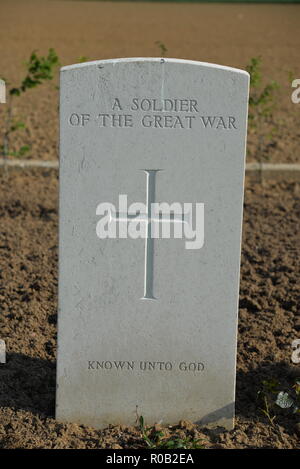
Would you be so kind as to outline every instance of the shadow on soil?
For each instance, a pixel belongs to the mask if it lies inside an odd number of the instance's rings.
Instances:
[[[56,362],[30,357],[15,353],[9,353],[7,357],[7,363],[0,366],[0,406],[29,411],[39,416],[54,417],[55,409]],[[236,403],[236,416],[255,420],[259,417],[261,421],[267,421],[260,410],[261,404],[258,398],[258,391],[262,389],[262,381],[266,380],[275,379],[282,385],[282,389],[291,389],[291,383],[299,372],[297,368],[285,363],[265,364],[246,372],[238,371],[237,376]],[[276,407],[276,423],[283,426],[289,432],[296,421],[296,417],[285,410]]]
[[[54,417],[55,407],[56,366],[54,362],[37,358],[33,358],[22,354],[14,353],[9,353],[6,360],[8,363],[0,365],[0,406],[4,406],[20,410],[26,410],[39,415],[50,417]]]
[[[280,362],[276,363],[264,363],[257,367],[245,372],[241,371],[237,371],[236,394],[236,415],[247,419],[256,420],[258,417],[261,422],[270,423],[268,419],[263,413],[261,409],[264,407],[263,402],[259,395],[259,391],[263,391],[263,381],[269,381],[273,380],[278,382],[278,390],[290,392],[294,383],[296,378],[300,376],[300,372],[299,367],[291,365],[285,362]],[[296,414],[292,414],[289,409],[282,409],[275,404],[269,408],[271,416],[276,415],[274,423],[284,427],[287,432],[292,434],[298,418]],[[276,393],[272,399],[276,400]]]

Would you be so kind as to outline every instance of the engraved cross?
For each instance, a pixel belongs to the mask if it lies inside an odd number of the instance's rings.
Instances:
[[[173,213],[165,215],[160,212],[157,214],[153,214],[152,206],[155,202],[155,191],[156,175],[159,170],[143,170],[147,176],[146,203],[146,213],[137,212],[136,214],[125,213],[119,212],[111,213],[111,220],[129,222],[127,221],[137,220],[146,223],[145,250],[144,290],[144,296],[140,299],[155,299],[153,292],[154,262],[154,239],[152,236],[152,223],[162,222],[173,223],[184,223],[187,221],[183,213],[178,214]]]

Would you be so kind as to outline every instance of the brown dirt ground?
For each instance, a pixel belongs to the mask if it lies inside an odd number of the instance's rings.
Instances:
[[[0,448],[143,448],[145,444],[138,429],[118,426],[101,431],[74,424],[61,424],[54,420],[57,288],[57,192],[58,180],[56,170],[0,170],[0,216],[1,220],[0,239],[0,336],[6,340],[8,351],[7,364],[0,366]],[[300,373],[299,366],[291,363],[291,342],[299,336],[300,324],[299,306],[300,290],[300,275],[298,265],[299,241],[300,183],[269,182],[262,184],[246,182],[241,273],[237,379],[237,421],[234,431],[218,434],[182,421],[175,427],[164,430],[166,436],[177,435],[201,439],[205,448],[300,448],[299,439],[296,434],[299,417],[277,407],[275,420],[273,426],[260,410],[261,404],[257,397],[263,380],[278,379],[284,389],[290,387],[296,375]]]
[[[62,65],[78,62],[79,57],[85,56],[92,60],[118,57],[159,56],[161,52],[155,41],[161,41],[168,48],[166,56],[204,61],[243,68],[250,62],[251,57],[262,55],[264,67],[263,71],[266,81],[275,80],[282,86],[276,96],[276,106],[273,122],[262,130],[249,131],[248,161],[299,162],[300,106],[292,103],[290,97],[292,92],[290,75],[300,78],[299,60],[300,40],[299,29],[300,5],[215,4],[74,2],[12,1],[0,0],[0,74],[16,86],[24,74],[24,64],[33,50],[38,49],[40,54],[46,54],[50,46],[56,49]],[[57,159],[57,111],[58,107],[57,90],[53,82],[29,92],[16,100],[15,115],[20,116],[26,121],[27,129],[16,133],[13,139],[13,151],[24,145],[32,145],[27,158],[44,159]],[[263,151],[258,154],[257,147],[259,133],[268,134],[274,129],[276,134],[266,140]],[[0,123],[3,118],[4,106],[0,106]]]

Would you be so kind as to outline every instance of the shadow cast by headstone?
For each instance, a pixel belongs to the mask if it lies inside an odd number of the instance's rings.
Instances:
[[[56,365],[53,361],[30,357],[22,354],[10,353],[7,356],[7,364],[0,364],[0,406],[12,408],[16,410],[24,410],[29,411],[36,415],[53,418],[55,413],[56,369]],[[268,422],[266,418],[261,411],[261,402],[257,394],[262,390],[262,381],[276,380],[283,390],[290,389],[295,378],[300,375],[299,367],[291,365],[285,362],[277,363],[264,363],[247,371],[237,371],[236,400],[236,416],[245,418],[253,422],[257,420]],[[276,423],[284,427],[288,433],[293,433],[295,424],[297,420],[297,415],[292,413],[287,409],[276,408]],[[209,424],[221,417],[231,416],[233,403],[225,408],[219,410],[221,411],[205,416],[205,423]]]
[[[278,384],[278,391],[282,390],[290,392],[295,381],[296,377],[300,377],[300,371],[299,366],[283,362],[274,363],[266,362],[247,371],[238,371],[236,382],[236,417],[243,417],[252,421],[258,419],[263,422],[270,423],[262,411],[263,403],[261,396],[263,389],[263,381],[269,381],[275,380]],[[271,415],[276,414],[275,423],[285,428],[288,433],[293,433],[295,424],[297,421],[297,415],[292,413],[291,409],[281,409],[279,406],[271,404]],[[268,399],[273,402],[276,400],[276,393]]]
[[[216,421],[220,425],[220,429],[226,430],[226,428],[231,429],[231,424],[232,418],[234,415],[234,402],[231,403],[215,411],[208,414],[201,418],[201,420],[194,422],[199,425],[207,427],[215,425]],[[219,423],[223,421],[223,422],[226,427],[221,427],[223,426]]]
[[[14,353],[7,353],[6,364],[0,364],[0,406],[12,408],[16,410],[25,410],[41,416],[54,417],[55,409],[56,370],[56,363],[51,361],[37,358],[33,358],[22,354]]]
[[[282,426],[288,434],[294,435],[295,431],[295,425],[298,421],[298,415],[294,413],[289,409],[283,409],[275,404],[277,393],[282,390],[291,393],[292,387],[295,379],[300,377],[300,371],[299,366],[283,362],[274,363],[266,362],[249,370],[237,372],[236,389],[235,417],[246,419],[246,423],[252,423],[261,422],[271,426],[271,423],[262,411],[264,404],[261,392],[263,389],[263,381],[274,381],[278,383],[278,391],[267,397],[270,405],[270,416],[276,416],[274,422],[274,431],[280,434]],[[226,406],[205,416],[197,423],[205,427],[201,430],[210,436],[214,440],[220,434],[227,430],[223,426],[214,427],[213,424],[223,419],[230,419],[233,412],[234,403],[231,403]]]

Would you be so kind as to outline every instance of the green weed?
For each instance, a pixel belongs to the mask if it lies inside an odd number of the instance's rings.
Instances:
[[[297,378],[294,383],[289,389],[283,390],[281,385],[278,381],[273,379],[269,380],[262,381],[262,389],[258,393],[258,397],[260,398],[262,405],[260,408],[261,412],[265,415],[271,424],[274,425],[274,422],[277,417],[277,410],[279,406],[282,409],[288,409],[289,412],[294,413],[300,413],[300,378]]]
[[[169,437],[169,438],[165,436],[163,431],[159,430],[158,432],[154,427],[146,427],[145,425],[143,416],[139,416],[139,426],[141,433],[143,439],[147,445],[149,449],[202,449],[204,448],[200,440],[195,440],[190,437],[182,438],[175,436]]]
[[[165,56],[168,50],[164,43],[160,41],[156,41],[155,44],[159,47],[160,51],[160,55],[163,57]]]
[[[54,70],[58,63],[58,57],[54,49],[49,49],[48,56],[38,56],[34,50],[25,64],[26,68],[26,74],[18,87],[9,87],[9,82],[4,79],[8,88],[8,99],[5,108],[4,131],[3,142],[0,146],[0,152],[6,160],[9,156],[20,157],[24,156],[30,149],[30,145],[23,145],[18,151],[11,151],[11,137],[13,133],[19,130],[23,130],[27,127],[24,122],[15,119],[14,115],[14,108],[15,98],[20,96],[30,89],[35,88],[45,82],[53,79]]]
[[[250,75],[250,84],[249,107],[248,118],[249,128],[258,138],[257,154],[260,161],[262,160],[264,152],[268,143],[270,143],[278,131],[278,128],[274,121],[273,117],[276,101],[276,92],[279,88],[279,84],[275,81],[266,82],[263,80],[262,69],[262,57],[253,57],[246,69]]]

